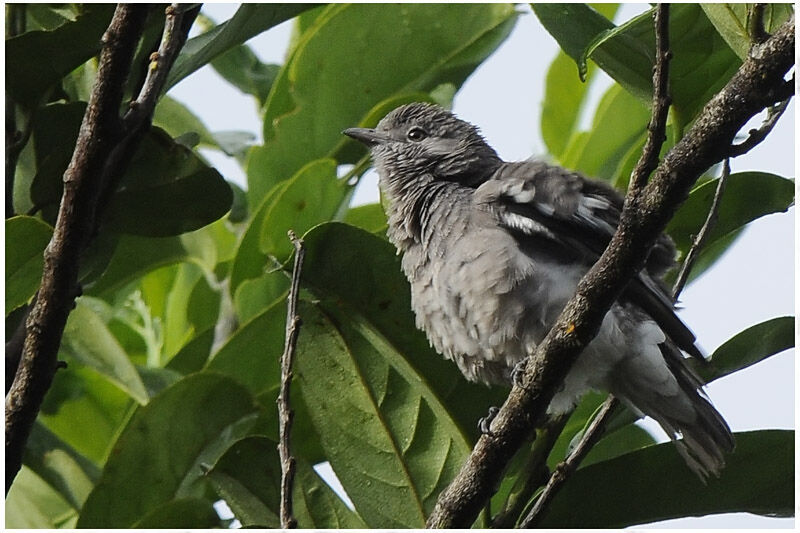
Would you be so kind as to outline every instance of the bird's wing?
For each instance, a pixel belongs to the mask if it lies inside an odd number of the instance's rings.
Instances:
[[[523,250],[550,251],[557,257],[594,263],[606,248],[617,228],[622,208],[623,200],[620,194],[607,184],[587,179],[579,174],[538,161],[504,164],[492,177],[474,192],[475,202],[486,206],[495,214],[500,225],[515,237]],[[631,282],[621,296],[649,314],[680,348],[693,356],[705,359],[695,343],[695,336],[677,316],[670,295],[658,277],[672,264],[674,247],[668,237],[663,236],[656,244],[646,267]]]

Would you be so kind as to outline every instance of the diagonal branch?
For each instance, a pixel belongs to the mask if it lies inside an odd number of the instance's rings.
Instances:
[[[96,224],[109,190],[115,183],[114,176],[121,175],[152,116],[156,100],[150,98],[140,109],[142,119],[135,129],[126,128],[119,115],[126,82],[134,52],[142,33],[148,5],[119,4],[102,40],[103,44],[96,78],[83,120],[71,161],[64,175],[64,188],[52,238],[44,253],[44,266],[40,287],[27,320],[21,360],[6,400],[6,494],[21,466],[23,451],[45,395],[58,367],[57,356],[66,320],[80,291],[78,276],[80,256],[96,232]],[[179,30],[164,38],[183,43],[194,16],[188,13]],[[157,67],[169,71],[173,58]],[[184,12],[176,9],[179,16]]]
[[[301,324],[301,320],[297,313],[297,304],[299,293],[301,274],[305,252],[304,243],[290,229],[289,237],[295,247],[295,255],[288,300],[286,326],[285,346],[281,361],[281,377],[280,392],[277,400],[279,417],[279,439],[278,448],[281,465],[281,490],[280,513],[281,527],[285,529],[293,528],[297,526],[292,507],[292,496],[296,464],[294,458],[291,454],[290,433],[294,414],[290,405],[290,390],[293,360]]]
[[[702,172],[725,157],[729,146],[737,133],[748,120],[775,102],[773,89],[784,84],[784,77],[794,63],[794,16],[764,42],[757,57],[748,57],[723,89],[708,102],[684,137],[670,150],[640,194],[627,196],[618,229],[602,256],[583,279],[551,330],[527,361],[520,385],[515,385],[493,423],[490,434],[482,435],[458,475],[441,495],[428,521],[428,526],[438,528],[470,527],[497,485],[509,460],[524,442],[536,422],[542,419],[555,392],[582,349],[593,339],[606,313],[628,282],[643,266],[647,253]]]

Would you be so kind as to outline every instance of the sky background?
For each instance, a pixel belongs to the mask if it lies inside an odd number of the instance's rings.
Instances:
[[[794,315],[795,224],[793,207],[788,213],[764,217],[751,224],[721,260],[682,292],[680,316],[698,336],[700,344],[708,354],[728,339],[749,326],[779,316]],[[483,134],[504,160],[514,161],[547,154],[539,129],[545,74],[558,49],[552,37],[544,31],[527,5],[520,5],[521,14],[511,36],[470,77],[455,96],[453,111],[461,118],[479,126]],[[793,349],[745,370],[713,382],[706,391],[734,431],[795,427],[794,394],[795,374]],[[252,132],[261,141],[261,121],[255,99],[238,91],[207,66],[174,87],[169,93],[189,107],[213,131],[236,130]],[[795,174],[795,107],[794,100],[767,140],[746,155],[731,161],[732,172],[761,170],[792,178]],[[661,522],[646,527],[711,528],[792,528],[794,519],[770,519],[747,514],[732,514]],[[248,41],[262,62],[282,64],[291,29],[290,21]],[[226,178],[245,185],[244,173],[234,160],[213,151],[202,151]],[[378,201],[377,176],[372,171],[361,180],[354,199],[356,205]],[[204,4],[203,12],[220,23],[234,14],[237,4]],[[624,21],[648,8],[647,4],[624,5],[615,20]],[[585,108],[593,110],[610,79],[594,85],[593,98]],[[661,441],[667,439],[657,423],[647,420],[640,422]],[[592,116],[586,116],[581,123],[587,127]],[[757,121],[744,130],[759,126]]]

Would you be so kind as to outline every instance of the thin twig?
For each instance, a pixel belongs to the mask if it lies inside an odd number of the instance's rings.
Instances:
[[[296,528],[297,522],[293,515],[292,498],[296,462],[291,454],[290,435],[293,418],[293,413],[290,403],[290,386],[292,378],[292,366],[302,319],[297,314],[297,304],[299,293],[301,274],[305,252],[304,244],[291,229],[288,236],[295,248],[295,255],[290,288],[288,297],[286,327],[285,347],[281,360],[281,381],[280,392],[277,400],[279,419],[279,439],[278,448],[281,465],[281,495],[280,512],[281,528]]]
[[[672,291],[674,300],[676,300],[682,291],[687,281],[692,268],[701,250],[718,219],[720,205],[730,173],[729,159],[726,158],[723,163],[723,169],[721,177],[718,180],[713,200],[704,223],[697,235],[696,235],[688,252],[682,264]]]
[[[606,424],[619,405],[619,401],[612,395],[609,395],[575,447],[564,461],[558,464],[551,475],[544,489],[530,511],[518,526],[524,529],[535,527],[541,518],[548,505],[561,487],[576,470],[585,457],[602,436],[605,431]]]
[[[638,195],[650,175],[656,168],[659,161],[659,154],[665,138],[667,117],[671,101],[669,94],[669,63],[671,59],[671,53],[669,49],[669,4],[657,4],[653,14],[654,22],[656,51],[653,72],[653,94],[651,118],[648,127],[648,136],[642,154],[632,172],[629,185],[629,190],[634,195]]]
[[[728,157],[736,157],[745,154],[763,141],[772,130],[788,106],[790,99],[786,99],[769,108],[767,114],[766,118],[758,129],[750,129],[748,138],[738,144],[732,144],[728,152]]]
[[[736,133],[754,116],[774,103],[769,91],[785,83],[784,78],[794,64],[795,30],[793,17],[777,29],[761,47],[758,58],[748,57],[725,85],[705,106],[678,143],[668,152],[638,196],[632,199],[626,198],[618,229],[598,261],[581,280],[574,295],[567,304],[544,339],[537,345],[534,355],[527,359],[519,384],[515,384],[492,424],[492,433],[481,436],[464,464],[450,484],[440,495],[427,523],[430,528],[470,527],[493,493],[510,459],[527,439],[535,423],[542,419],[550,402],[581,351],[595,336],[605,315],[630,280],[644,266],[648,252],[701,174],[723,158]]]
[[[671,99],[669,95],[669,64],[671,57],[669,46],[669,4],[657,4],[653,13],[656,51],[653,72],[653,96],[651,118],[648,127],[648,136],[642,153],[632,173],[629,184],[628,197],[635,198],[640,194],[649,176],[658,165],[660,151],[665,139],[666,122]],[[579,442],[569,455],[552,473],[543,491],[521,525],[525,529],[538,521],[550,502],[561,487],[577,468],[596,442],[600,439],[605,430],[605,426],[619,403],[613,396],[609,395],[598,414],[583,434]]]
[[[764,23],[764,14],[766,5],[762,3],[757,3],[753,5],[749,15],[749,20],[748,31],[753,44],[759,44],[765,41],[768,37]]]

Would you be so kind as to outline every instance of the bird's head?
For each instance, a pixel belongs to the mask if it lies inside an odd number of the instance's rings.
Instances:
[[[458,118],[439,106],[425,103],[412,103],[394,109],[379,122],[376,128],[349,128],[343,133],[369,146],[377,169],[382,179],[392,182],[413,179],[426,174],[436,180],[447,180],[474,187],[487,180],[502,162],[496,153],[485,141],[475,126]]]

